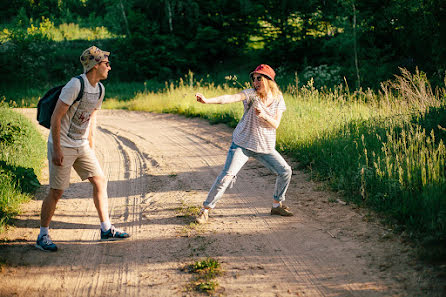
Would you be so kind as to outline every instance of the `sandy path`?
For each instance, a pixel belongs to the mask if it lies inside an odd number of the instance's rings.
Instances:
[[[223,166],[232,130],[222,125],[209,125],[206,121],[170,115],[105,110],[99,112],[96,151],[108,180],[108,190],[111,216],[113,224],[133,234],[127,241],[100,243],[98,220],[91,196],[91,186],[74,175],[71,185],[58,205],[51,227],[51,236],[60,249],[57,253],[44,253],[33,248],[38,231],[41,200],[47,191],[47,180],[37,195],[38,199],[23,206],[23,212],[15,221],[15,226],[3,235],[4,239],[0,246],[1,271],[0,276],[0,296],[194,296],[200,293],[185,290],[193,277],[181,269],[186,265],[209,256],[218,259],[222,264],[224,274],[216,279],[220,286],[216,294],[228,296],[441,296],[440,285],[432,281],[429,268],[415,262],[412,249],[400,238],[377,223],[373,216],[344,203],[338,203],[336,194],[322,190],[322,186],[309,180],[305,174],[295,169],[286,201],[295,213],[294,217],[273,217],[269,215],[275,176],[256,161],[249,161],[240,173],[234,187],[228,191],[212,213],[210,223],[198,228],[189,225],[191,218],[181,216],[178,209],[201,204],[215,178]],[[35,110],[21,110],[32,118]]]

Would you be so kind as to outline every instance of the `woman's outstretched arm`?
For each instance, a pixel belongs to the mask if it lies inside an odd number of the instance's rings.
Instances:
[[[246,99],[245,93],[241,92],[236,94],[230,95],[224,95],[216,97],[210,98],[206,98],[203,94],[199,93],[195,94],[197,101],[204,104],[226,104],[236,102],[238,102]]]

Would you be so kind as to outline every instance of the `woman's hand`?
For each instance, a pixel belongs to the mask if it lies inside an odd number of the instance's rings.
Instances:
[[[197,101],[204,104],[208,103],[207,99],[206,98],[203,94],[199,93],[196,93],[195,96]]]
[[[256,106],[253,108],[255,108],[255,112],[258,117],[264,120],[266,120],[266,114],[263,109],[260,108]]]
[[[255,112],[258,117],[265,123],[270,126],[276,129],[279,127],[280,122],[282,114],[282,112],[279,112],[276,116],[276,118],[274,118],[267,114],[263,109],[258,107],[259,106],[255,106]]]

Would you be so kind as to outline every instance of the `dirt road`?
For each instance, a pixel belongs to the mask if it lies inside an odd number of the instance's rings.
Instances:
[[[14,222],[15,226],[4,234],[0,247],[0,296],[193,296],[201,294],[187,288],[193,277],[182,269],[185,265],[213,256],[222,264],[224,274],[216,278],[219,286],[214,295],[239,296],[441,296],[440,292],[431,278],[430,269],[417,263],[412,250],[404,240],[379,224],[373,215],[344,203],[336,194],[323,190],[322,185],[309,180],[305,174],[295,169],[286,202],[295,213],[294,217],[273,217],[269,215],[275,176],[256,161],[250,161],[241,171],[233,188],[227,191],[211,215],[210,224],[198,227],[190,224],[193,219],[184,215],[190,206],[200,206],[211,185],[221,169],[230,143],[232,130],[223,125],[210,125],[202,119],[189,119],[174,115],[104,110],[99,112],[96,151],[108,180],[108,191],[112,223],[133,235],[129,240],[117,242],[99,242],[99,224],[89,183],[83,182],[74,174],[71,185],[58,205],[51,227],[52,238],[59,247],[58,253],[45,253],[33,248],[38,231],[41,200],[48,190],[48,184],[44,177],[36,200],[24,205],[23,212]],[[33,119],[36,110],[21,110]]]

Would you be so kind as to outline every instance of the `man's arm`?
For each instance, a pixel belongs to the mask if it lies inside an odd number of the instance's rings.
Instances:
[[[63,162],[63,154],[61,150],[60,140],[61,120],[68,110],[70,106],[66,104],[59,99],[56,104],[54,111],[51,118],[51,127],[53,146],[53,152],[54,152],[52,160],[56,166],[61,166]]]
[[[94,141],[96,129],[96,114],[97,110],[94,110],[91,115],[90,118],[89,134],[88,136],[89,144],[92,149],[94,149]]]

